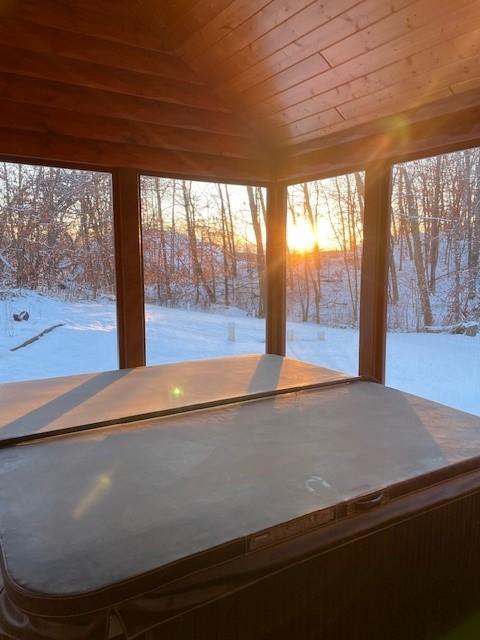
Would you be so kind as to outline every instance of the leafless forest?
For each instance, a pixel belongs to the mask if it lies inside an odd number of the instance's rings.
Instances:
[[[114,272],[113,225],[111,197],[111,180],[108,174],[15,164],[0,164],[0,285],[5,295],[9,289],[29,289],[59,295],[65,295],[73,299],[94,299],[100,294],[113,295],[115,289]]]
[[[364,177],[361,172],[321,181],[317,181],[296,185],[289,189],[288,200],[288,219],[289,253],[287,270],[288,284],[288,316],[292,320],[337,326],[358,326],[361,268]]]
[[[246,187],[145,177],[142,180],[142,232],[146,301],[172,306],[211,308],[212,306],[237,307],[256,317],[264,317],[265,309],[264,283],[265,255],[265,194],[263,189],[256,187]]]
[[[264,272],[265,268],[265,192],[259,188],[146,177],[142,178],[142,227],[146,301],[166,306],[204,309],[235,307],[254,317],[265,316]],[[389,281],[389,328],[399,331],[421,331],[436,326],[443,327],[480,320],[480,149],[474,149],[395,166],[393,171],[392,210]],[[114,297],[115,287],[111,183],[109,174],[4,163],[0,167],[0,286],[3,297],[18,289],[29,289],[73,299],[94,299],[99,296]],[[289,319],[338,326],[358,326],[361,269],[364,180],[363,172],[289,187],[288,206],[289,259],[287,268]]]
[[[451,325],[467,321],[479,322],[480,315],[480,149],[469,150],[420,160],[396,166],[393,177],[391,243],[389,291],[389,321],[391,328],[403,330],[420,330],[433,325]]]
[[[415,161],[395,166],[393,172],[390,255],[389,264],[389,329],[402,331],[423,331],[435,326],[450,328],[467,323],[478,324],[480,316],[480,148]],[[289,215],[291,225],[300,222],[310,230],[314,243],[309,252],[290,252],[289,267],[289,312],[291,319],[334,325],[358,326],[364,195],[364,177],[362,172],[291,187],[289,191]]]

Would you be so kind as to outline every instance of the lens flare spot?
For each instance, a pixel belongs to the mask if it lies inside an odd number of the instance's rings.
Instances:
[[[80,500],[74,510],[73,515],[74,519],[77,520],[81,519],[88,511],[106,495],[112,486],[111,473],[102,473],[96,477],[91,486],[84,496]]]
[[[170,397],[174,399],[179,399],[183,397],[184,395],[184,388],[178,385],[175,385],[170,388]]]

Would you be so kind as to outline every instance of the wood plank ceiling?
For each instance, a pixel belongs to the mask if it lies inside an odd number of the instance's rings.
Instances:
[[[288,147],[290,152],[297,153],[327,144],[342,142],[366,123],[389,117],[382,125],[396,126],[397,121],[391,115],[404,113],[411,119],[425,118],[480,104],[480,0],[192,0],[163,16],[164,38],[187,65],[205,79],[219,96],[242,113],[248,121],[266,134],[274,147]]]
[[[357,138],[400,128],[406,123],[480,107],[480,0],[176,0],[168,3],[155,0],[2,0],[0,7],[0,155],[13,155],[106,166],[130,166],[153,172],[253,181],[269,181],[277,157],[288,159],[340,145]],[[477,111],[468,117],[475,122]]]
[[[177,55],[165,52],[154,6],[132,0],[3,0],[0,4],[0,155],[44,159],[54,162],[83,163],[108,167],[129,166],[154,172],[232,179],[260,181],[268,180],[271,172],[260,144],[241,120]]]

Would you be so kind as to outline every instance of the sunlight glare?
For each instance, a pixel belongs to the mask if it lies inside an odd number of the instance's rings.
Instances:
[[[74,520],[79,520],[99,502],[110,491],[112,484],[111,473],[101,473],[94,480],[86,494],[80,500],[74,510],[73,514]]]
[[[314,248],[315,242],[315,237],[313,231],[308,223],[305,219],[300,218],[288,226],[288,245],[291,250],[298,253],[310,252]]]

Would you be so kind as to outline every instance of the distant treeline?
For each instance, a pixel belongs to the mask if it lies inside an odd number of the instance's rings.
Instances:
[[[144,176],[142,180],[142,228],[146,301],[173,307],[235,306],[256,317],[265,316],[265,191],[260,188],[204,183]],[[420,330],[432,326],[480,319],[480,149],[475,149],[394,166],[393,172],[391,240],[389,258],[389,327],[395,330]],[[115,295],[115,270],[110,174],[4,163],[0,167],[0,285],[3,290],[26,288],[64,295],[74,299],[92,299],[101,294]],[[296,225],[313,238],[308,250],[301,251],[291,242],[287,270],[289,319],[338,326],[358,326],[360,297],[364,196],[364,174],[359,173],[289,187],[288,204],[289,231]]]

